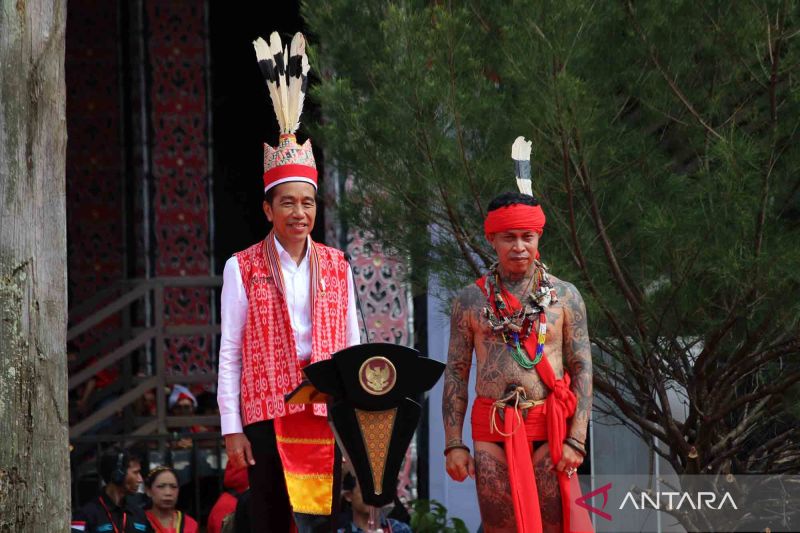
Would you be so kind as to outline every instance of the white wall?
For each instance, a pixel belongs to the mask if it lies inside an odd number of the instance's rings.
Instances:
[[[429,400],[429,464],[430,498],[443,504],[448,510],[448,515],[458,517],[465,521],[471,533],[477,531],[480,521],[474,480],[468,478],[462,483],[455,482],[446,475],[443,452],[445,441],[441,410],[443,386],[444,379],[440,379],[430,393]],[[449,317],[436,295],[439,289],[435,279],[431,279],[427,298],[428,318],[427,322],[428,332],[428,356],[446,363],[449,334]],[[463,436],[464,442],[469,444],[472,440],[468,412],[465,421]],[[470,401],[474,395],[475,371],[470,374]]]

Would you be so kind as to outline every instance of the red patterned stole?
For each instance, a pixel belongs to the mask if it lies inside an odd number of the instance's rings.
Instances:
[[[301,382],[302,374],[285,296],[285,283],[274,236],[271,232],[264,241],[236,254],[248,301],[247,322],[243,333],[241,395],[243,425],[274,418],[278,448],[282,461],[291,503],[296,512],[326,515],[331,513],[333,493],[334,438],[325,417],[327,410],[325,405],[317,404],[307,411],[303,405],[286,405],[283,398]],[[347,301],[347,264],[341,252],[309,240],[310,292],[312,315],[312,362],[330,358],[330,354],[346,347]]]
[[[328,515],[332,514],[335,452],[335,439],[326,417],[315,416],[310,409],[274,419],[274,425],[278,451],[282,462],[287,489],[293,512],[317,515]]]
[[[283,398],[299,384],[302,378],[295,340],[286,303],[282,272],[274,243],[274,237],[271,233],[266,239],[236,254],[248,302],[246,322],[242,337],[241,405],[243,425],[275,418],[304,410],[302,405],[285,405]],[[327,359],[335,352],[346,347],[347,307],[347,264],[341,251],[310,241],[311,278],[315,289],[311,291],[313,306],[312,347],[311,362]],[[315,403],[314,413],[324,417],[327,413],[326,406]]]
[[[275,237],[272,230],[263,242],[265,257],[273,279],[280,295],[285,298],[285,284]],[[325,281],[320,279],[319,256],[317,247],[313,241],[309,239],[310,283],[310,295],[311,303],[310,308],[314,311],[317,292],[318,289],[325,292]]]
[[[276,418],[274,424],[278,449],[284,469],[284,474],[293,512],[320,515],[329,515],[332,511],[333,496],[334,450],[334,437],[326,419],[311,414],[307,409],[300,412]],[[276,287],[285,304],[285,285],[279,254],[273,232],[264,240],[264,253]],[[308,254],[310,275],[310,308],[314,311],[318,291],[325,293],[325,282],[320,278],[319,257],[317,248],[309,238],[310,245]]]

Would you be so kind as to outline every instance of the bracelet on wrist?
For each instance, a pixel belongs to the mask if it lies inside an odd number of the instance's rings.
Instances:
[[[575,446],[579,448],[580,449],[585,451],[585,444],[582,442],[578,440],[573,437],[567,437],[564,442],[569,442],[570,444]]]
[[[446,456],[452,451],[456,449],[461,449],[467,451],[467,453],[470,453],[470,448],[462,443],[456,443],[458,444],[453,444],[449,445],[444,448],[444,456]]]
[[[566,444],[578,453],[584,458],[587,454],[585,448],[576,440],[571,438],[567,438],[564,442]]]
[[[573,436],[569,436],[564,440],[570,440],[579,445],[583,447],[585,447],[585,441],[582,441]]]

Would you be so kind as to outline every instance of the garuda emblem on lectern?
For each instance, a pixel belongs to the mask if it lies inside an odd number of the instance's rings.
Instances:
[[[364,390],[370,394],[381,395],[388,393],[394,386],[396,382],[396,370],[391,361],[384,357],[380,356],[375,356],[366,360],[361,366],[359,373],[359,381]]]

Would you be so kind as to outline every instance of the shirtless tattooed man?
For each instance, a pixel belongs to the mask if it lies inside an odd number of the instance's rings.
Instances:
[[[546,218],[534,197],[519,193],[504,193],[491,201],[485,225],[486,236],[496,252],[498,261],[483,278],[462,290],[453,303],[448,358],[443,397],[443,415],[446,439],[446,466],[448,474],[459,483],[468,476],[475,477],[482,520],[485,533],[551,531],[585,531],[573,508],[571,529],[569,502],[574,500],[577,486],[575,472],[584,459],[587,429],[592,403],[592,362],[584,301],[574,286],[549,274],[539,260],[538,246]],[[474,349],[477,363],[476,398],[471,415],[474,444],[474,458],[462,440],[462,430],[468,404],[468,382]]]

